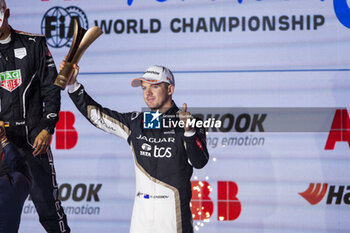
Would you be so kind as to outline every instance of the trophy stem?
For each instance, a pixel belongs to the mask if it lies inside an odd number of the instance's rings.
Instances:
[[[65,64],[63,68],[59,73],[54,83],[55,85],[60,87],[63,91],[66,87],[66,86],[74,72],[73,63],[65,62]]]

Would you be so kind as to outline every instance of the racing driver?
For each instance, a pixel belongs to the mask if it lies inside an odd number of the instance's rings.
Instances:
[[[78,73],[78,67],[75,65],[75,72],[68,85],[68,91],[72,100],[81,113],[95,126],[104,131],[124,138],[130,146],[134,157],[136,177],[136,191],[130,230],[131,233],[193,233],[192,216],[190,208],[190,202],[192,194],[190,181],[194,168],[203,168],[208,161],[209,156],[207,151],[205,133],[202,128],[192,128],[185,123],[183,128],[179,126],[171,128],[148,129],[144,125],[144,116],[150,112],[139,113],[141,112],[121,113],[103,107],[92,99],[86,92],[83,86],[75,80]],[[153,112],[151,121],[158,118],[173,116],[172,121],[185,122],[189,120],[191,114],[186,111],[188,105],[184,104],[181,112],[172,99],[175,85],[173,73],[164,66],[150,66],[142,77],[132,80],[131,86],[136,87],[141,86],[145,103]],[[65,65],[61,62],[60,69]]]
[[[9,24],[10,10],[6,5],[5,0],[0,0],[0,80],[1,84],[0,93],[0,119],[4,122],[7,139],[17,147],[19,152],[23,155],[28,167],[31,181],[30,195],[39,216],[39,221],[48,233],[69,233],[70,229],[67,223],[67,219],[58,196],[59,191],[56,179],[53,156],[50,147],[51,136],[54,132],[59,118],[60,102],[60,88],[54,85],[54,81],[57,76],[57,70],[52,56],[47,46],[45,36],[18,31],[13,29]],[[19,1],[10,1],[15,4]]]

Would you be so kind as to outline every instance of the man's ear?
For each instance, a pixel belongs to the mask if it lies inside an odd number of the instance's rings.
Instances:
[[[174,85],[170,84],[168,87],[168,95],[172,95],[174,92]]]
[[[8,19],[10,16],[10,9],[6,9],[4,16],[5,19]]]

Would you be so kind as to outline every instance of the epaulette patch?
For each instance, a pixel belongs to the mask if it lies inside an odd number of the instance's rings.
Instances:
[[[140,112],[135,112],[137,111],[133,112],[132,111],[131,120],[135,120],[140,114]]]
[[[29,36],[33,36],[44,37],[44,35],[36,33],[32,33],[26,32],[15,30],[16,33]]]

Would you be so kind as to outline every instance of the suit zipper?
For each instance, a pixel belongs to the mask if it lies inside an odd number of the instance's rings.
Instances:
[[[26,109],[25,105],[26,103],[25,99],[26,93],[30,86],[31,86],[32,82],[36,75],[36,72],[32,77],[28,85],[25,89],[23,93],[23,118],[26,122]],[[26,123],[25,125],[26,133],[26,139],[28,144],[33,147],[34,146],[30,143],[29,136],[28,127]]]

